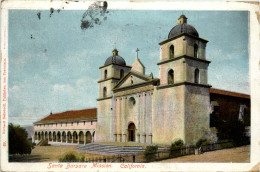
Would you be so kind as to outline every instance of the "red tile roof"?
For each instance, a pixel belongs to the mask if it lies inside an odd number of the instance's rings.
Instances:
[[[250,99],[250,95],[241,93],[234,92],[222,90],[213,88],[210,88],[210,93],[213,94],[219,94],[229,96],[243,98]]]
[[[51,114],[44,118],[39,121],[38,121],[33,124],[40,123],[48,123],[55,122],[72,121],[84,120],[91,119],[96,119],[97,117],[97,108],[90,108],[92,109],[75,110],[68,111],[64,112]]]

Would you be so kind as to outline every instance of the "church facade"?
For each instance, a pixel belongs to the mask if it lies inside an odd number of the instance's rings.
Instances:
[[[206,48],[207,40],[200,38],[198,33],[194,27],[187,23],[187,19],[183,14],[178,20],[177,25],[173,27],[168,36],[168,39],[159,43],[160,47],[160,61],[157,63],[159,67],[159,78],[154,78],[145,74],[145,68],[138,57],[132,66],[126,65],[124,59],[118,55],[117,49],[113,50],[113,55],[107,59],[104,65],[100,67],[99,94],[97,112],[97,124],[96,128],[97,136],[97,141],[123,142],[127,142],[131,141],[143,143],[149,143],[168,144],[177,139],[182,139],[187,144],[193,144],[205,135],[209,128],[210,102],[210,95],[209,90],[211,86],[207,82],[207,77],[209,62],[206,58],[205,52]]]
[[[33,138],[35,142],[46,139],[52,144],[60,143],[69,144],[84,144],[92,142],[132,142],[152,144],[170,144],[176,140],[181,139],[187,145],[192,145],[209,133],[211,127],[215,127],[214,119],[218,118],[225,122],[239,120],[244,120],[250,131],[250,97],[249,95],[211,88],[208,82],[208,69],[210,62],[206,58],[206,45],[208,41],[200,37],[196,29],[191,25],[187,23],[187,18],[182,14],[177,21],[177,25],[172,28],[169,33],[167,39],[159,43],[160,47],[160,59],[157,64],[159,68],[159,78],[154,78],[152,74],[147,75],[145,72],[145,67],[137,56],[132,66],[127,65],[124,59],[119,54],[118,50],[114,49],[111,56],[107,58],[103,66],[99,67],[100,71],[99,88],[99,97],[97,100],[97,108],[79,110],[75,110],[52,114],[34,123],[34,134]]]

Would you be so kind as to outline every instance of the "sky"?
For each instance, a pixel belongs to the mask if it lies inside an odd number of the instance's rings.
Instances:
[[[249,83],[248,27],[248,11],[183,11],[135,10],[82,11],[70,10],[53,11],[47,10],[9,10],[9,55],[9,79],[8,84],[9,122],[21,125],[29,125],[52,113],[96,107],[99,87],[97,82],[100,78],[99,66],[104,65],[106,59],[112,55],[112,50],[116,47],[119,51],[119,55],[123,57],[128,65],[132,65],[136,57],[136,48],[140,49],[139,57],[146,68],[146,74],[153,73],[154,77],[159,77],[158,63],[160,59],[160,47],[158,43],[166,39],[171,29],[175,26],[180,15],[184,13],[188,19],[188,23],[196,28],[200,37],[209,40],[206,49],[206,58],[211,62],[208,69],[208,83],[215,88],[250,94]]]

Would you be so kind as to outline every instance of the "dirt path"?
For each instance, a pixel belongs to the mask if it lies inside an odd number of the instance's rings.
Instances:
[[[177,158],[169,159],[161,161],[159,162],[168,162],[166,163],[173,162],[249,162],[250,160],[250,146],[248,145],[246,146],[245,146],[234,148],[221,150],[209,152],[206,152],[202,154],[198,155],[193,155],[185,156]]]

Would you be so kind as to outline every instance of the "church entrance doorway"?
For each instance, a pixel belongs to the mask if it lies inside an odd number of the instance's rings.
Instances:
[[[134,123],[130,123],[128,127],[128,141],[131,142],[131,141],[134,142],[135,140],[135,132],[136,128]]]

